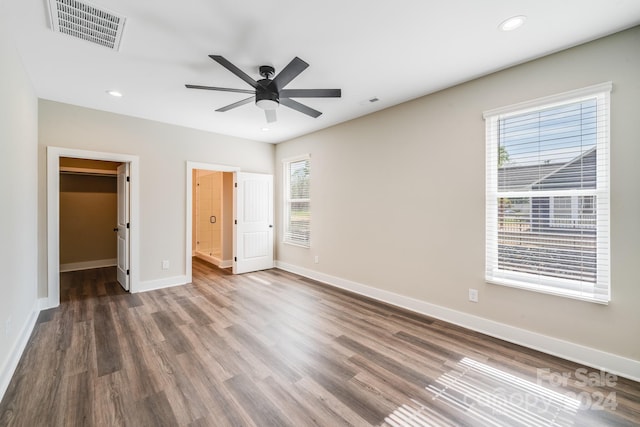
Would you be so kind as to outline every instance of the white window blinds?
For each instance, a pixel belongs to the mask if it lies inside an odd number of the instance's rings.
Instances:
[[[310,247],[310,157],[307,155],[293,159],[283,161],[284,167],[284,242],[306,247]]]
[[[609,97],[611,82],[575,91],[485,113],[487,150],[486,165],[486,278],[489,282],[604,303],[610,300],[609,243]]]

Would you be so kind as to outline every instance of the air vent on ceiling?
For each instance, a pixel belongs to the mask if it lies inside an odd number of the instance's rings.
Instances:
[[[115,50],[119,50],[123,30],[126,18],[95,6],[88,3],[75,0],[49,0],[49,5],[51,21],[53,31],[62,33],[94,43]]]

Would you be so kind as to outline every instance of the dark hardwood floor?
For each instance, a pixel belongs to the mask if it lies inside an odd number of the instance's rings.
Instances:
[[[109,268],[61,274],[61,306],[42,312],[0,407],[0,426],[297,426],[382,425],[395,426],[599,426],[636,425],[640,424],[640,383],[613,376],[439,321],[407,312],[278,270],[235,276],[195,259],[193,284],[138,294],[126,294],[115,281],[115,270]]]

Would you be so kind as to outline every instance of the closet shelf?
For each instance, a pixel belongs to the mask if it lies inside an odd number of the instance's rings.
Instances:
[[[117,171],[115,170],[98,169],[84,168],[70,167],[66,167],[60,166],[60,174],[86,175],[97,176],[106,176],[117,177]]]

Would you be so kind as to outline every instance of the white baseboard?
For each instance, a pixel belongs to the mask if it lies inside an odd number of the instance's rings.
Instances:
[[[175,286],[184,285],[188,283],[186,274],[181,276],[177,276],[160,279],[139,282],[135,289],[131,289],[132,293],[144,292],[166,288]]]
[[[57,307],[55,306],[57,305],[53,305],[49,299],[50,298],[44,297],[46,298],[39,298],[38,301],[38,307],[39,311]]]
[[[1,367],[0,372],[0,402],[5,394],[22,355],[25,349],[31,334],[34,328],[40,311],[39,308],[40,301],[36,301],[32,310],[31,313],[22,327],[13,346],[9,352],[9,356],[4,366]]]
[[[195,257],[210,263],[219,267],[220,268],[229,268],[233,266],[233,261],[231,260],[223,260],[219,258],[214,256],[210,256],[200,253],[196,252]]]
[[[117,266],[117,259],[114,258],[112,259],[94,260],[90,261],[79,262],[63,264],[60,265],[60,272],[78,271],[83,270],[113,266]]]
[[[640,381],[640,361],[631,359],[574,343],[552,337],[455,310],[359,283],[279,261],[276,261],[276,267],[326,284],[353,292],[376,300],[451,323],[497,338],[597,369],[602,370],[636,381]]]

